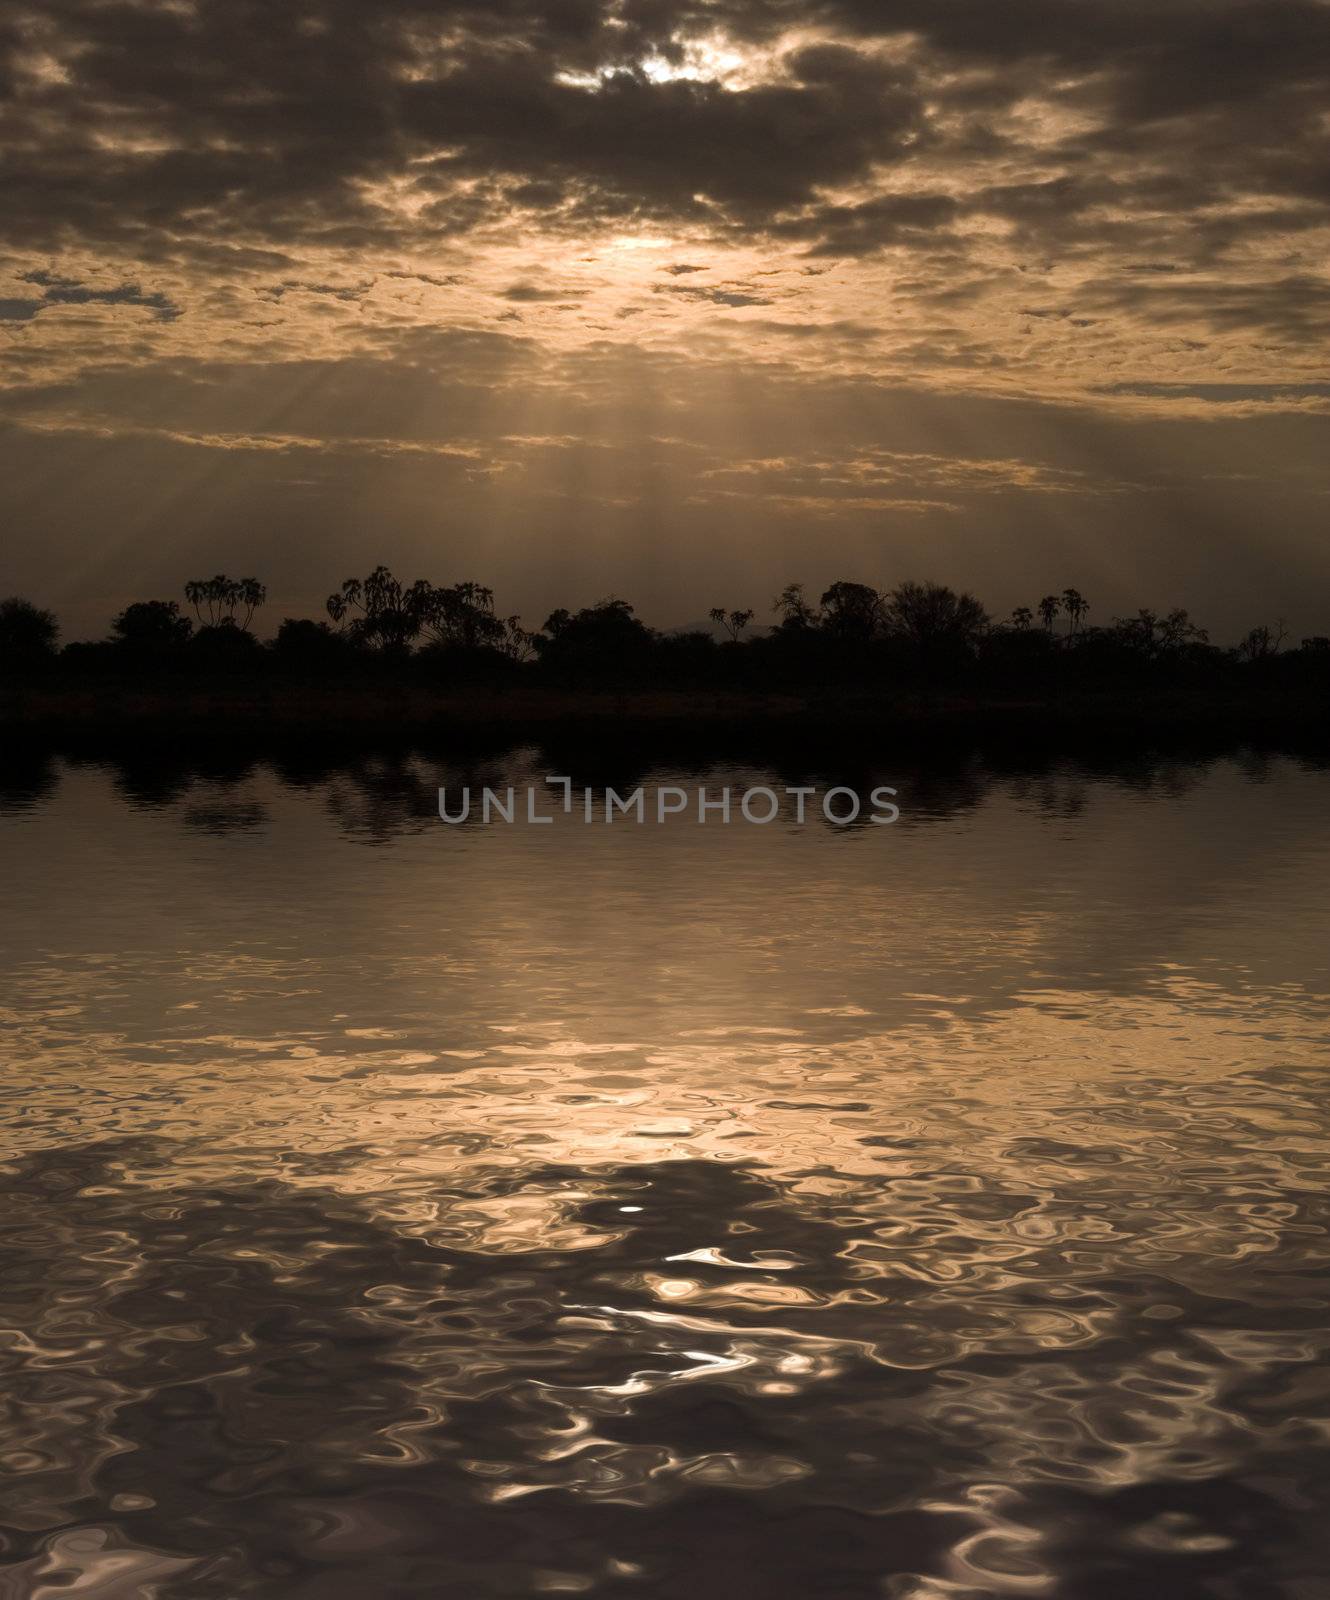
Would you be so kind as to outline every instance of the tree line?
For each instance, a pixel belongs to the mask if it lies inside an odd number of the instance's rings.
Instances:
[[[711,607],[713,631],[661,632],[646,625],[626,600],[609,598],[575,611],[555,609],[537,631],[497,609],[493,590],[479,583],[403,582],[382,564],[364,576],[347,578],[325,601],[326,620],[286,617],[266,643],[252,627],[268,596],[260,580],[219,574],[184,584],[185,606],[166,598],[133,602],[113,619],[108,639],[60,644],[56,618],[24,598],[0,600],[0,668],[10,680],[54,672],[89,678],[126,675],[294,673],[323,678],[407,673],[455,681],[548,679],[604,687],[643,684],[792,688],[823,683],[1025,686],[1058,681],[1117,684],[1140,681],[1231,682],[1240,674],[1285,680],[1330,678],[1330,638],[1315,635],[1292,648],[1283,624],[1254,626],[1235,648],[1217,647],[1185,609],[1145,610],[1095,624],[1086,596],[1071,586],[995,620],[974,595],[932,582],[907,581],[884,591],[851,580],[832,583],[816,600],[796,582],[772,600],[770,624],[756,625],[754,608]]]

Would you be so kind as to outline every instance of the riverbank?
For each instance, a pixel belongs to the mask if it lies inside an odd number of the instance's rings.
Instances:
[[[1144,690],[1136,693],[1067,691],[1041,695],[825,690],[783,694],[648,689],[609,693],[550,687],[435,690],[414,685],[327,686],[284,684],[202,686],[195,683],[151,688],[126,684],[54,685],[0,691],[0,729],[8,740],[85,744],[304,743],[336,738],[360,744],[407,738],[504,745],[562,737],[601,740],[771,744],[879,741],[1086,744],[1096,743],[1277,741],[1321,747],[1330,741],[1330,697],[1309,693]]]

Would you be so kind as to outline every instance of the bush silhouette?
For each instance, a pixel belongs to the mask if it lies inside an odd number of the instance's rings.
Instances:
[[[59,630],[55,615],[18,596],[0,600],[0,669],[9,672],[26,672],[50,663],[55,659]]]

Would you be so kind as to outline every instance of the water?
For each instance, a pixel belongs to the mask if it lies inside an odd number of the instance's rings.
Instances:
[[[1320,1600],[1330,1585],[1330,1073],[1330,772],[1286,759],[1023,773],[896,768],[904,816],[896,827],[445,827],[433,816],[436,784],[466,776],[413,757],[300,775],[242,764],[218,777],[59,763],[11,778],[0,828],[6,863],[0,951],[6,1138],[0,1351],[5,1377],[2,1597],[313,1599],[538,1595],[1116,1599],[1128,1594]],[[706,783],[771,781],[770,773],[710,771]],[[522,752],[485,774],[546,770]]]

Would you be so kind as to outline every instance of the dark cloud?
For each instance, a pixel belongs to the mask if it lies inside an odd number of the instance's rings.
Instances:
[[[442,277],[419,272],[399,271],[389,271],[383,275],[390,279],[418,281],[434,287],[453,287],[466,281],[462,274],[452,274]]]
[[[959,199],[943,194],[916,193],[886,195],[855,206],[822,206],[795,220],[777,224],[773,230],[776,234],[808,241],[813,255],[856,256],[876,252],[885,246],[902,243],[924,243],[936,248],[948,227],[964,214],[966,207]]]
[[[759,305],[768,305],[774,303],[769,297],[755,293],[746,287],[735,286],[696,287],[685,285],[656,285],[655,293],[672,295],[695,302],[703,302],[735,308]]]
[[[1292,345],[1323,348],[1330,337],[1330,281],[1310,274],[1289,274],[1258,283],[1225,281],[1221,278],[1176,279],[1169,276],[1135,282],[1112,279],[1084,288],[1084,307],[1095,311],[1127,313],[1157,327],[1202,325],[1217,334],[1243,334],[1280,340]]]
[[[167,7],[152,0],[46,0],[12,9],[2,37],[9,235],[34,248],[113,242],[131,253],[151,250],[168,233],[178,254],[241,236],[237,249],[313,240],[347,249],[471,232],[514,205],[564,227],[618,217],[671,218],[751,233],[775,228],[834,255],[925,243],[965,210],[986,209],[1031,236],[1063,240],[1098,207],[1114,208],[1116,228],[1098,218],[1092,232],[1145,232],[1144,215],[1186,218],[1256,192],[1284,202],[1267,216],[1210,217],[1215,248],[1299,224],[1297,210],[1329,199],[1321,124],[1330,77],[1330,8],[1316,0],[770,0],[489,0],[313,1],[293,8],[230,0]],[[1084,120],[1049,150],[1062,172],[990,188],[982,197],[934,192],[827,205],[825,192],[933,160],[1028,157],[1027,137],[1003,119],[1032,93]],[[798,29],[818,29],[824,42],[786,52],[779,74],[735,87],[688,77],[691,47],[712,36],[766,46]],[[404,182],[422,204],[397,214],[377,190]]]
[[[587,291],[571,289],[545,288],[528,283],[516,283],[501,291],[503,298],[513,302],[524,303],[560,302],[582,297]]]
[[[1194,398],[1213,403],[1233,405],[1304,399],[1330,400],[1330,382],[1291,384],[1120,383],[1100,386],[1098,392],[1114,395],[1173,398]]]
[[[346,302],[360,301],[373,287],[373,281],[357,284],[342,285],[316,282],[309,282],[298,279],[289,279],[260,291],[266,299],[279,300],[292,291],[327,297]]]
[[[612,72],[596,89],[571,85],[551,76],[551,62],[493,50],[466,60],[445,78],[413,82],[402,91],[402,123],[421,146],[447,148],[433,177],[442,193],[434,219],[444,220],[460,180],[541,179],[559,194],[569,223],[635,217],[760,226],[784,209],[808,204],[820,187],[857,180],[875,163],[901,153],[923,118],[916,89],[901,74],[845,49],[820,49],[791,57],[792,79],[733,93],[716,83],[653,81],[638,71]],[[507,194],[495,188],[496,203]]]
[[[29,320],[48,307],[66,305],[127,305],[149,309],[159,321],[173,321],[181,315],[181,308],[162,292],[145,293],[138,284],[125,284],[110,288],[96,288],[74,279],[57,277],[44,269],[19,274],[20,281],[43,288],[40,299],[15,299],[0,301],[0,307],[9,307],[8,312],[0,311],[0,316],[12,320]]]

